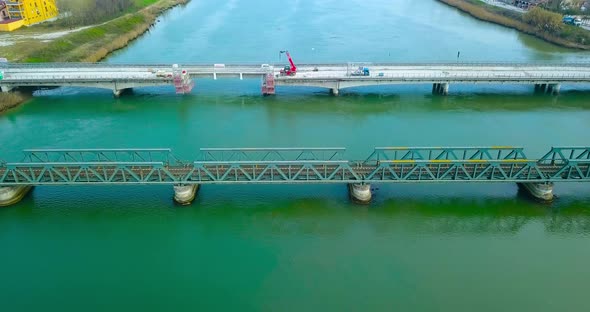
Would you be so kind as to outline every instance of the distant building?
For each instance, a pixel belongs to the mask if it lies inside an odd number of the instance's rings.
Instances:
[[[24,25],[27,26],[39,23],[57,16],[59,12],[56,5],[55,0],[0,0],[0,31],[11,31],[21,27]]]

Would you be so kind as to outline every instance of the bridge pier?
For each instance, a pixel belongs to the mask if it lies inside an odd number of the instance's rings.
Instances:
[[[195,199],[197,191],[199,190],[199,185],[197,184],[194,184],[190,185],[175,185],[174,188],[174,201],[179,204],[182,205],[187,205],[191,204],[194,199]]]
[[[553,183],[550,182],[546,183],[517,183],[518,187],[523,190],[528,194],[536,199],[544,201],[549,201],[553,200]]]
[[[13,87],[5,85],[0,85],[0,91],[3,92],[10,92],[13,88]]]
[[[124,88],[122,89],[113,89],[113,94],[115,98],[118,98],[119,97],[124,93],[131,89],[132,88]]]
[[[546,84],[535,84],[535,92],[540,93],[546,93],[548,88],[548,85]]]
[[[441,87],[441,94],[444,95],[448,95],[449,89],[449,83],[443,83]]]
[[[449,87],[449,83],[437,83],[433,84],[433,94],[448,95]]]
[[[372,200],[371,186],[370,184],[360,183],[355,183],[353,184],[348,184],[349,194],[350,198],[355,202],[362,203],[368,203]]]
[[[32,186],[27,185],[25,186],[18,186],[4,187],[0,187],[0,206],[7,206],[12,205],[17,203],[31,190]]]
[[[547,93],[549,93],[553,95],[557,95],[559,94],[561,85],[559,83],[557,84],[549,84],[549,87]]]
[[[337,88],[331,88],[330,91],[332,95],[337,96],[339,95],[339,89]]]

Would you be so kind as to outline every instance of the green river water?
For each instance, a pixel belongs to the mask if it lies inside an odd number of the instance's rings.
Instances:
[[[0,311],[309,311],[589,311],[587,289],[590,279],[590,192],[586,184],[556,184],[557,200],[548,205],[530,201],[512,184],[416,185],[374,185],[374,202],[367,206],[351,204],[344,185],[266,186],[204,186],[192,206],[180,207],[173,205],[171,186],[93,187],[38,187],[18,205],[0,209]],[[523,145],[529,158],[541,157],[553,145],[587,145],[590,126],[590,88],[564,85],[559,96],[534,95],[532,86],[450,85],[450,96],[432,96],[430,85],[375,87],[342,90],[339,97],[330,96],[326,90],[310,88],[278,88],[276,97],[260,97],[260,80],[198,80],[192,95],[176,96],[171,87],[134,90],[133,94],[114,99],[110,91],[72,88],[38,92],[31,102],[0,116],[0,159],[19,160],[23,148],[171,147],[181,159],[195,158],[199,147],[346,147],[349,159],[364,159],[375,146]],[[192,0],[188,5],[166,12],[151,31],[105,62],[178,63],[279,63],[278,51],[287,48],[298,63],[363,61],[402,62],[456,62],[457,51],[461,51],[460,62],[493,61],[587,62],[590,53],[563,49],[499,26],[478,21],[432,0],[280,0]]]

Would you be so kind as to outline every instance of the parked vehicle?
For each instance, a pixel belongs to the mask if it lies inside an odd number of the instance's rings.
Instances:
[[[562,21],[563,21],[564,25],[565,24],[576,26],[580,26],[581,24],[581,19],[577,17],[569,16],[564,16]]]

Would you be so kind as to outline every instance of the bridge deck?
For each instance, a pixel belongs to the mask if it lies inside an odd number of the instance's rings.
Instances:
[[[487,63],[477,64],[451,63],[431,64],[406,64],[351,63],[347,64],[299,64],[296,76],[281,76],[279,72],[282,66],[264,65],[196,65],[186,64],[181,66],[191,77],[202,78],[238,77],[243,78],[251,77],[260,78],[270,73],[274,76],[276,85],[311,86],[338,89],[358,86],[386,84],[441,83],[498,83],[529,84],[590,83],[590,64],[535,64]],[[65,64],[9,64],[1,65],[0,70],[4,71],[4,79],[0,81],[0,85],[8,87],[31,86],[85,86],[118,89],[157,85],[173,85],[172,72],[172,65],[160,64],[151,65],[145,64],[81,64],[77,63]],[[352,74],[359,65],[370,67],[370,76],[356,76]],[[110,86],[118,82],[121,86]]]
[[[376,148],[368,158],[362,161],[339,160],[344,149],[202,149],[201,159],[193,162],[184,162],[173,156],[168,149],[135,150],[131,149],[101,150],[26,150],[24,161],[0,164],[0,186],[23,185],[123,184],[165,184],[284,183],[362,183],[385,182],[392,183],[433,182],[556,182],[579,181],[590,182],[590,147],[554,147],[540,159],[527,159],[521,147],[489,147],[457,148],[442,147],[437,148]]]

